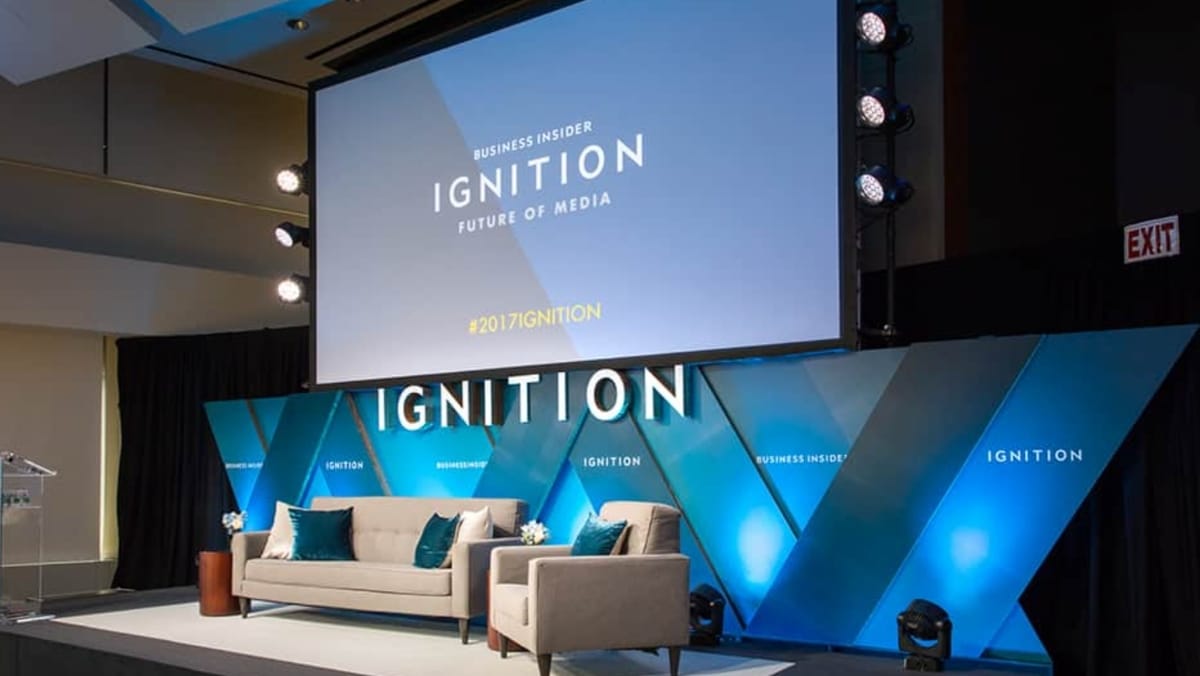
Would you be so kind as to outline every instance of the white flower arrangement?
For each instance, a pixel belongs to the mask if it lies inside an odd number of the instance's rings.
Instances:
[[[534,520],[532,520],[521,526],[520,531],[520,537],[524,545],[539,545],[548,540],[551,534],[549,529],[543,524]]]
[[[226,531],[228,536],[232,537],[234,533],[243,531],[246,514],[243,510],[243,512],[231,512],[223,514],[221,522]]]

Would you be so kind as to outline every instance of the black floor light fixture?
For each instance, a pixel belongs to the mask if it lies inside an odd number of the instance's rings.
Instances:
[[[936,604],[923,599],[916,599],[911,602],[906,610],[900,613],[897,618],[899,649],[906,653],[903,664],[906,670],[929,672],[940,672],[944,670],[944,661],[950,657],[952,625],[948,613]]]
[[[715,646],[719,644],[723,629],[723,624],[725,605],[725,599],[721,593],[710,585],[702,584],[689,594],[689,619],[691,630],[690,644],[695,645]]]

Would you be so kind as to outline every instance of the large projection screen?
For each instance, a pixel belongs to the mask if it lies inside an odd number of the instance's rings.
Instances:
[[[367,72],[317,84],[312,101],[314,372],[317,386],[411,382],[459,376],[524,372],[566,365],[627,365],[793,351],[847,342],[854,294],[847,281],[845,140],[842,127],[844,58],[837,0],[584,0],[477,37]]]

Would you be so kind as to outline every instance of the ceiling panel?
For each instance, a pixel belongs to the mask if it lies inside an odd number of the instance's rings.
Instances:
[[[181,33],[189,33],[276,5],[281,4],[282,0],[222,0],[218,2],[191,0],[143,0]],[[317,4],[311,1],[307,4]]]
[[[154,38],[114,5],[102,0],[0,0],[0,76],[15,84],[20,84],[154,43]]]
[[[226,65],[257,76],[300,86],[333,73],[322,64],[330,58],[410,23],[425,18],[461,0],[397,0],[353,2],[317,0],[290,0],[235,20],[227,21],[187,35],[164,36],[155,49]],[[285,23],[292,18],[303,18],[309,22],[308,30],[300,32],[289,29]]]

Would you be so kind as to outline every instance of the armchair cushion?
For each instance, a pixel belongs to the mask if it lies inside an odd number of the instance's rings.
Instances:
[[[667,505],[657,503],[626,501],[609,501],[600,508],[599,518],[610,521],[626,520],[628,524],[628,532],[623,550],[615,553],[642,554],[655,554],[678,553],[680,540],[679,531],[680,511]]]
[[[627,529],[627,521],[606,521],[589,515],[585,524],[576,538],[571,551],[572,556],[584,555],[588,556],[613,554],[619,552],[622,537]]]
[[[492,596],[491,601],[494,612],[503,615],[508,619],[520,625],[524,626],[529,624],[528,586],[521,584],[496,584],[491,591]]]

